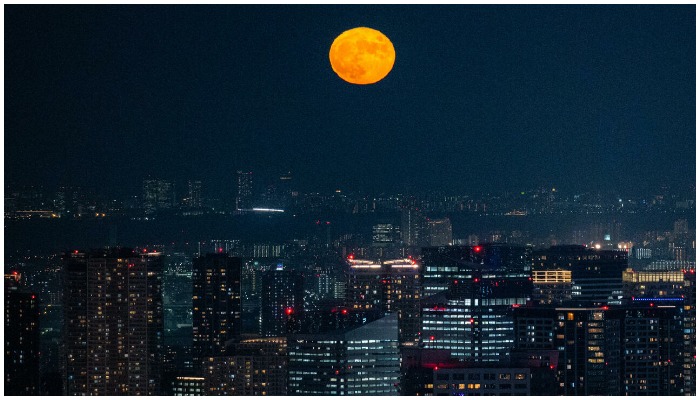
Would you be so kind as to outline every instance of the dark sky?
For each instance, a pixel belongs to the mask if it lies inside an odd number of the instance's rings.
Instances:
[[[5,182],[49,185],[74,184],[105,188],[136,188],[146,175],[176,180],[199,178],[212,185],[233,186],[236,169],[254,170],[259,180],[290,169],[301,189],[425,190],[442,189],[454,192],[528,189],[545,184],[571,190],[612,189],[643,191],[664,184],[687,187],[695,182],[695,6],[240,6],[5,6]],[[392,73],[375,85],[353,86],[336,77],[330,66],[327,53],[334,38],[344,30],[363,25],[382,31],[393,42],[397,55]]]

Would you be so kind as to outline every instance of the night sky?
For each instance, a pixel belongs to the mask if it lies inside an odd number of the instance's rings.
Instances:
[[[664,185],[688,187],[695,182],[695,6],[249,6],[5,6],[5,181],[10,184],[79,185],[118,191],[136,191],[145,176],[176,180],[201,179],[210,186],[233,187],[236,169],[253,170],[260,181],[291,169],[300,190],[423,191],[433,189],[460,192],[531,189],[544,184],[568,190],[616,189],[637,194]],[[392,40],[397,53],[393,71],[376,85],[350,85],[333,74],[327,54],[335,36],[358,25],[380,30]]]

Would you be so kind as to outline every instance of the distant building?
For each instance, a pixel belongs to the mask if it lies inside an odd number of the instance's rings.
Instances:
[[[188,186],[187,196],[183,201],[185,206],[189,208],[200,208],[203,206],[202,191],[202,182],[198,180],[189,180],[187,184]]]
[[[200,371],[202,361],[204,357],[224,355],[226,350],[226,342],[237,337],[242,333],[241,312],[241,283],[242,263],[240,258],[232,257],[224,253],[215,253],[202,256],[194,259],[192,276],[193,290],[193,361],[196,372]]]
[[[399,228],[390,223],[382,223],[378,224],[375,224],[372,229],[372,242],[373,246],[386,246],[395,244],[399,242],[400,237],[400,233]]]
[[[162,291],[163,257],[157,252],[118,248],[83,252],[77,250],[64,256],[63,276],[64,288],[64,363],[66,395],[160,395],[164,337]]]
[[[5,275],[5,319],[4,332],[5,354],[4,375],[5,373],[4,394],[8,396],[40,395],[40,359],[39,302],[36,294],[31,292],[24,286],[19,272],[14,271]]]
[[[442,219],[433,219],[427,221],[429,241],[429,246],[447,246],[452,244],[452,226],[449,218],[444,218]]]
[[[289,372],[288,395],[320,395],[324,396],[341,395],[399,395],[400,361],[398,346],[398,320],[395,313],[357,327],[328,333],[302,334],[288,336]]]
[[[421,246],[426,244],[424,239],[425,223],[425,218],[418,208],[412,206],[410,207],[406,207],[402,208],[401,215],[401,239],[405,247],[406,246]]]
[[[143,207],[145,214],[152,214],[159,210],[168,209],[172,208],[175,200],[172,182],[163,180],[147,179],[143,181]]]
[[[253,207],[253,172],[246,172],[239,170],[237,173],[237,187],[236,206],[236,210],[240,211],[243,210],[251,210]]]

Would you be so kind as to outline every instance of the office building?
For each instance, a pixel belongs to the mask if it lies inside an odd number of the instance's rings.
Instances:
[[[575,245],[567,245],[565,246],[554,246],[546,249],[533,252],[533,273],[540,271],[571,271],[571,299],[578,302],[596,304],[620,304],[623,294],[622,273],[627,269],[627,251],[601,250]]]
[[[152,214],[160,210],[172,208],[175,200],[172,182],[164,180],[147,179],[143,181],[143,207],[145,214]]]
[[[253,172],[246,172],[239,170],[237,173],[237,185],[236,208],[237,211],[252,210],[253,206]]]
[[[427,219],[429,246],[447,246],[452,244],[452,226],[449,218],[445,218],[441,219]]]
[[[356,327],[332,332],[308,334],[296,334],[288,337],[289,370],[288,395],[321,395],[325,396],[340,395],[399,395],[400,361],[398,343],[398,320],[396,314],[391,314]]]
[[[421,340],[425,349],[448,350],[453,358],[463,362],[508,362],[514,339],[512,312],[514,308],[526,304],[532,293],[532,283],[529,276],[529,248],[496,244],[483,244],[472,247],[453,246],[424,248],[422,260],[425,271],[423,284],[424,296],[421,302]]]
[[[414,345],[418,342],[420,326],[421,266],[413,259],[400,259],[380,261],[359,260],[352,257],[348,259],[346,294],[346,306],[352,311],[377,312],[381,314],[392,313],[397,313],[399,329],[399,340],[402,345]]]

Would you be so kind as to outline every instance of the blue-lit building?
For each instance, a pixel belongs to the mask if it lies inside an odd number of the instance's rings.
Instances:
[[[282,336],[292,333],[298,332],[304,312],[304,279],[301,273],[281,263],[279,263],[268,271],[261,273],[260,322],[260,335],[268,337]]]
[[[451,357],[464,362],[507,362],[514,339],[512,314],[514,308],[526,304],[532,294],[532,284],[529,274],[529,248],[517,246],[484,244],[471,247],[446,247],[424,248],[422,260],[425,273],[423,284],[424,293],[431,294],[421,300],[421,340],[425,349],[450,350]]]
[[[398,346],[398,319],[395,313],[361,325],[332,332],[292,335],[288,337],[289,372],[288,377],[288,395],[379,395],[386,396],[399,394],[400,358]]]

